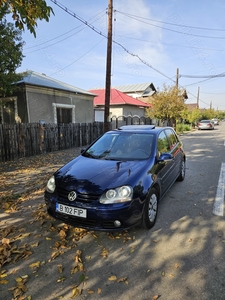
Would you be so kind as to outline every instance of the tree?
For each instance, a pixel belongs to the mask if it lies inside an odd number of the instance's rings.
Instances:
[[[185,90],[183,90],[174,86],[168,86],[164,85],[162,91],[158,90],[158,92],[154,95],[154,99],[152,102],[152,108],[147,108],[147,113],[150,118],[154,118],[159,119],[163,122],[168,120],[169,125],[172,126],[176,127],[176,121],[184,117],[187,110],[187,105],[186,107],[185,101],[186,97]]]
[[[42,0],[0,0],[0,11],[6,7],[11,14],[17,28],[21,30],[24,30],[24,25],[26,24],[28,30],[36,36],[35,29],[37,26],[37,20],[44,20],[49,21],[50,14],[53,13],[54,15],[53,9],[49,6],[47,6],[46,1]]]
[[[21,79],[21,74],[16,74],[16,69],[21,65],[23,57],[22,50],[24,42],[22,41],[21,32],[19,29],[15,29],[14,24],[6,22],[5,16],[7,13],[7,9],[6,7],[0,10],[0,46],[1,44],[0,51],[0,97],[5,97],[10,96],[13,92],[13,88],[12,83],[17,81]]]
[[[198,122],[202,117],[202,113],[200,109],[198,108],[196,108],[188,112],[187,117],[186,115],[186,119],[192,126],[196,126]]]

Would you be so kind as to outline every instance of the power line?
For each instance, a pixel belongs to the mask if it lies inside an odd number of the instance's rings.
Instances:
[[[125,36],[121,35],[116,35],[119,37],[126,38],[130,40],[134,40],[150,43],[155,44],[159,43],[158,42],[146,40],[132,37]],[[192,49],[199,49],[199,47],[191,46],[179,45],[166,43],[160,42],[160,46],[161,44],[163,45],[175,47],[189,48]],[[204,50],[215,51],[225,52],[225,49],[218,49],[208,48],[204,48]]]
[[[66,7],[55,0],[51,0],[51,1],[62,9],[67,13],[69,14],[80,21],[87,26],[92,30],[98,34],[102,36],[107,39],[108,37],[104,33],[88,23],[87,21],[80,17],[78,15],[71,11]],[[125,47],[120,43],[114,40],[112,40],[113,43],[118,45],[119,46],[126,52],[130,55],[137,58],[145,65],[149,67],[160,74],[168,79],[174,83],[176,83],[177,82],[170,77],[166,75],[162,72],[155,68],[145,61],[138,55],[131,52]],[[210,104],[206,103],[200,99],[198,100],[204,103],[209,106],[210,106]],[[188,93],[196,98],[196,96],[190,92]],[[183,88],[185,88],[180,85],[179,86]]]
[[[83,23],[98,34],[106,38],[107,40],[107,35],[103,33],[99,30],[93,26],[88,23],[87,21],[80,17],[78,15],[71,11],[66,7],[55,0],[51,0],[51,1],[62,9],[69,14]],[[131,52],[120,43],[114,40],[111,41],[119,46],[126,52],[130,55],[137,58],[144,64],[160,74],[175,83],[175,81],[170,77],[165,74],[152,66],[141,58],[138,55]]]
[[[143,19],[155,22],[171,25],[178,27],[184,27],[194,29],[206,30],[213,31],[220,31],[225,32],[225,29],[218,29],[202,27],[191,26],[189,25],[183,25],[182,23],[182,25],[175,23],[173,23],[162,21],[146,18],[135,15],[130,14],[126,13],[116,10],[116,12],[117,12],[126,16],[134,17],[138,19],[139,18],[141,18],[142,21]]]
[[[179,77],[190,78],[209,78],[209,79],[221,77],[225,77],[225,72],[222,73],[214,75],[198,75],[200,76],[192,75],[181,75],[180,73]]]
[[[52,76],[62,71],[70,66],[82,58],[90,52],[103,41],[104,38],[102,39],[95,45],[85,53],[81,56],[71,63],[51,74],[48,76]]]
[[[136,16],[130,17],[133,16],[128,14],[122,13],[124,15],[142,23],[148,24],[148,25],[162,29],[173,32],[177,33],[181,33],[185,35],[199,37],[203,38],[218,39],[225,39],[225,37],[208,36],[193,34],[186,32],[184,32],[172,29],[166,28],[161,26],[155,25],[151,23],[146,22],[142,20],[141,20]],[[176,25],[179,26],[183,26],[181,25]]]
[[[39,51],[48,47],[52,46],[65,40],[79,33],[84,30],[84,27],[80,29],[81,30],[75,32],[75,33],[68,36],[54,43],[49,45],[48,43],[61,37],[64,36],[78,28],[83,26],[84,25],[80,25],[76,27],[56,37],[51,39],[27,48],[26,47],[25,51],[29,49],[35,48],[35,49],[35,50],[25,53],[25,54],[29,54],[34,52]],[[92,23],[92,24],[97,21],[101,18],[102,18],[102,15],[97,19],[95,19]],[[47,45],[41,48],[39,48],[37,50],[36,48],[40,46],[46,44],[48,44]],[[102,11],[95,16],[96,17],[101,14],[102,14]],[[105,10],[104,13],[105,15]]]

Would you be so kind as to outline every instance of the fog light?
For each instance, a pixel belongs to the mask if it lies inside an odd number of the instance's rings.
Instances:
[[[121,226],[121,222],[119,220],[115,220],[117,221],[114,221],[114,225],[117,227],[120,227]]]

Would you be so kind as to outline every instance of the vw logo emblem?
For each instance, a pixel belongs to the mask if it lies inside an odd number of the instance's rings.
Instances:
[[[68,195],[68,200],[70,201],[74,201],[76,199],[76,195],[77,196],[75,191],[71,191]]]

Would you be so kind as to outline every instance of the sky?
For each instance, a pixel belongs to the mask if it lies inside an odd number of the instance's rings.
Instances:
[[[157,90],[162,90],[164,85],[169,86],[175,85],[177,73],[179,88],[187,90],[188,96],[186,103],[196,103],[199,98],[199,107],[208,109],[211,107],[216,110],[225,110],[225,68],[225,0],[204,1],[184,0],[113,0],[113,36],[111,74],[111,87],[130,84],[153,83]],[[25,43],[23,50],[24,58],[21,66],[16,72],[31,70],[48,76],[76,87],[86,90],[105,88],[107,48],[108,16],[107,12],[108,0],[74,0],[54,1],[46,0],[47,4],[53,8],[54,14],[50,18],[49,22],[39,20],[35,38],[27,29],[21,34]]]

